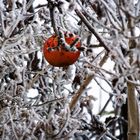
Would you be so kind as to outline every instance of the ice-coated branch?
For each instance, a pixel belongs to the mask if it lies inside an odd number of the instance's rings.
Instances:
[[[81,10],[75,9],[75,11],[82,21],[87,27],[95,36],[103,47],[104,47],[107,52],[110,52],[110,50],[108,46],[107,45],[104,40],[99,34],[88,21],[84,15],[79,11]]]
[[[72,101],[71,101],[69,106],[71,111],[73,110],[77,103],[83,92],[92,80],[94,76],[94,73],[90,73],[92,74],[89,74],[83,83],[80,87],[79,89],[75,94],[72,99]],[[99,66],[101,66],[105,63],[108,58],[106,54],[101,60],[99,63]]]

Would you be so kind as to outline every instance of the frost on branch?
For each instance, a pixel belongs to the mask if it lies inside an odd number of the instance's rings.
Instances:
[[[85,140],[96,139],[107,139],[120,140],[127,139],[127,131],[131,140],[131,135],[135,133],[134,137],[137,139],[138,135],[139,122],[138,111],[140,88],[140,32],[140,25],[139,21],[140,13],[140,2],[131,0],[127,1],[107,0],[48,0],[43,3],[39,3],[31,0],[1,0],[0,3],[0,139],[5,140],[9,139],[16,140],[36,140],[74,139],[78,140],[81,139]],[[68,67],[53,67],[46,62],[42,53],[42,48],[45,40],[54,34],[60,35],[62,31],[78,35],[81,39],[82,48],[80,58],[72,65]],[[67,47],[68,52],[71,48],[67,45],[62,33],[63,48]],[[72,47],[75,48],[75,43]]]

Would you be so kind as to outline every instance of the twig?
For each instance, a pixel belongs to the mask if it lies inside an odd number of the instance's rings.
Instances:
[[[114,16],[114,12],[105,1],[101,0],[100,0],[106,8],[107,10],[111,15],[114,20],[115,22],[116,20],[116,22],[120,28],[122,28],[121,24],[117,17],[116,16],[115,14]]]
[[[84,15],[77,9],[75,9],[76,14],[77,14],[82,21],[87,27],[89,30],[90,31],[93,33],[100,43],[105,49],[107,52],[110,52],[110,50],[107,45],[103,39],[99,34],[88,21]]]
[[[95,22],[102,27],[108,30],[110,30],[112,29],[106,26],[102,23],[97,20],[94,16],[90,16],[92,15],[88,13],[86,9],[87,8],[84,8],[82,4],[81,4],[79,0],[78,1],[78,3],[84,12],[84,14],[90,18],[92,20],[94,21],[92,22]],[[88,3],[91,5],[91,2]]]
[[[67,109],[66,120],[65,121],[63,125],[63,126],[58,133],[58,135],[57,133],[55,137],[57,137],[55,138],[61,137],[62,134],[68,125],[70,117],[70,111],[68,107]]]
[[[106,135],[112,139],[110,140],[120,140],[118,139],[112,135],[109,131],[107,131]]]
[[[58,35],[58,30],[56,25],[55,16],[55,8],[56,8],[54,4],[53,6],[53,2],[50,0],[48,0],[48,4],[50,12],[51,23],[53,28],[56,35]]]
[[[105,92],[111,95],[114,93],[108,91],[100,84],[96,78],[94,78],[95,81],[100,88]],[[105,79],[105,81],[106,81],[106,80]]]
[[[14,127],[15,127],[15,124],[14,124],[12,115],[9,107],[8,108],[7,107],[8,111],[10,117],[11,125],[14,135],[16,139],[17,140],[19,139],[16,133],[16,131]]]
[[[85,81],[83,83],[80,87],[80,88],[77,92],[73,97],[71,102],[70,103],[69,108],[70,106],[70,110],[73,110],[77,103],[79,99],[83,92],[89,84],[93,78],[94,76],[94,74],[89,74]],[[105,63],[108,58],[108,54],[107,56],[106,53],[100,62],[99,65],[101,66]]]
[[[74,95],[70,104],[70,110],[72,110],[75,106],[76,105],[78,100],[82,94],[83,92],[89,84],[93,78],[94,76],[94,74],[90,74],[92,75],[89,75],[81,86],[77,93]]]
[[[99,113],[98,115],[102,115],[102,114],[105,110],[111,99],[112,99],[113,95],[110,95],[109,99],[107,101],[102,109]]]
[[[56,99],[49,101],[44,102],[40,104],[34,105],[32,105],[37,107],[41,106],[55,102],[64,100],[64,97],[61,98],[57,99]]]

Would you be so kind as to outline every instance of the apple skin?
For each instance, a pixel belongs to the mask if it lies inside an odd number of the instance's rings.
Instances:
[[[80,55],[80,51],[77,49],[79,48],[81,47],[81,43],[79,40],[76,44],[75,47],[78,48],[74,51],[70,51],[66,50],[61,44],[58,48],[58,37],[55,35],[53,35],[47,39],[44,44],[43,48],[43,52],[44,56],[48,63],[56,67],[64,67],[74,64],[76,62]],[[68,36],[64,35],[65,36],[65,40],[68,45],[71,45],[75,40],[76,39],[79,37],[75,35]]]

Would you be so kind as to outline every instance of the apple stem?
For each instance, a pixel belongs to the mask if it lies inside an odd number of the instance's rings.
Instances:
[[[78,36],[72,43],[70,46],[70,48],[74,47],[78,42],[79,40]]]

